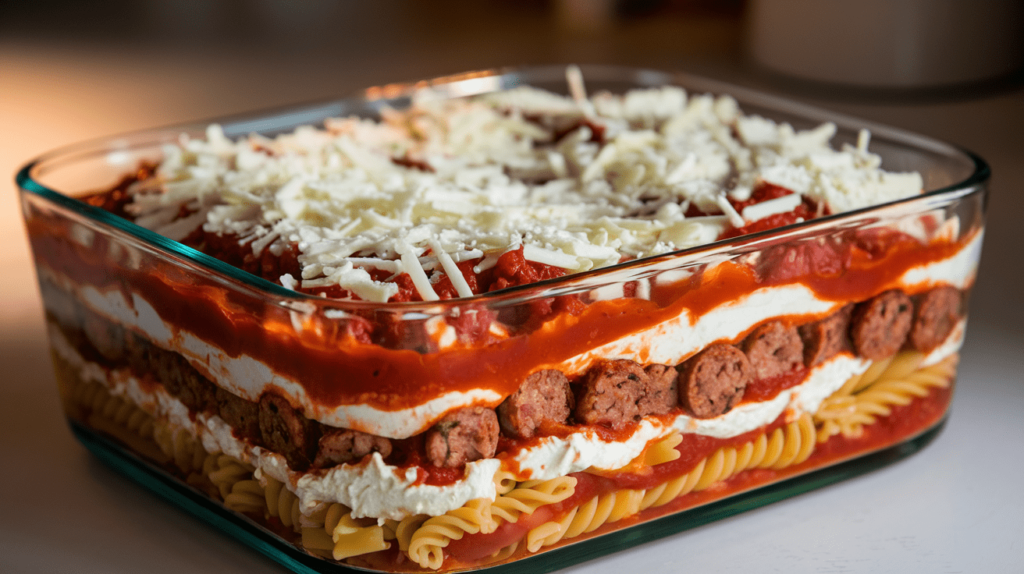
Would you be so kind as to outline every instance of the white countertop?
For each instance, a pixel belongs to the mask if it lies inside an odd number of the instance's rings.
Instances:
[[[285,59],[263,68],[228,59],[193,60],[113,48],[54,47],[10,40],[0,42],[0,247],[4,301],[0,308],[0,454],[4,476],[0,496],[0,572],[151,573],[210,572],[216,574],[282,572],[280,567],[179,510],[99,462],[72,438],[60,411],[46,343],[40,302],[11,178],[16,168],[33,156],[59,145],[112,133],[324,96],[287,83],[310,66],[290,69]],[[1018,91],[953,102],[906,104],[861,104],[804,98],[812,103],[958,143],[986,157],[994,169],[988,233],[951,415],[943,432],[922,452],[873,473],[571,568],[575,572],[672,571],[773,572],[1024,572],[1024,447],[1020,444],[1024,388],[1024,275],[1021,270],[1024,259],[1024,94]],[[390,74],[363,64],[348,79],[323,86],[345,93],[368,84],[415,78],[416,61],[410,59]],[[700,70],[728,81],[770,89],[773,85],[739,66],[710,64]],[[433,64],[428,73],[478,66],[480,55]],[[675,67],[664,56],[650,66]]]

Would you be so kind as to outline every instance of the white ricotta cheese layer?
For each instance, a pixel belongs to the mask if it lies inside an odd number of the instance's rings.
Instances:
[[[744,403],[724,414],[711,419],[699,419],[680,414],[667,426],[654,419],[644,419],[629,438],[616,441],[604,441],[592,432],[577,432],[566,438],[546,437],[539,445],[524,450],[515,457],[521,470],[531,479],[544,480],[593,467],[602,470],[612,470],[621,468],[640,455],[650,441],[676,431],[710,436],[716,438],[727,438],[748,432],[773,421],[789,407],[795,416],[804,411],[814,412],[821,401],[841,387],[850,377],[864,372],[870,365],[869,361],[845,355],[839,355],[813,369],[802,384],[783,391],[773,399],[756,403]]]
[[[304,473],[290,471],[283,456],[249,444],[234,437],[229,425],[218,416],[198,413],[192,421],[187,407],[160,387],[152,391],[144,390],[137,379],[124,369],[108,370],[84,359],[58,329],[51,326],[49,336],[53,350],[73,368],[77,369],[81,381],[102,383],[114,396],[125,396],[149,414],[165,421],[175,429],[183,429],[199,440],[207,452],[222,452],[254,466],[258,472],[279,480],[298,496],[303,513],[309,514],[323,503],[339,502],[351,508],[354,518],[365,517],[399,519],[412,514],[439,515],[462,506],[470,500],[478,498],[494,499],[496,495],[494,476],[501,464],[498,459],[486,459],[467,464],[464,478],[445,486],[416,484],[417,472],[415,468],[401,469],[384,463],[378,452],[374,453],[364,464],[336,466],[323,473]]]
[[[498,459],[485,459],[467,464],[464,478],[445,486],[416,484],[416,470],[388,466],[377,452],[361,464],[337,466],[322,473],[291,472],[282,456],[251,445],[234,437],[229,426],[219,416],[200,413],[191,421],[186,407],[160,387],[153,391],[143,390],[138,381],[125,370],[109,371],[84,359],[56,327],[51,326],[49,334],[54,351],[78,371],[81,380],[102,383],[116,396],[126,396],[149,414],[162,419],[177,429],[184,429],[199,440],[208,452],[223,452],[257,467],[257,476],[266,475],[282,482],[299,497],[303,512],[309,514],[324,503],[339,502],[351,508],[354,516],[399,519],[412,514],[439,515],[462,506],[471,499],[497,497],[494,476],[501,466]],[[565,438],[547,437],[538,445],[523,449],[513,456],[520,469],[520,479],[544,480],[588,469],[613,470],[624,466],[641,454],[650,442],[675,431],[729,439],[772,422],[785,411],[788,419],[794,419],[804,412],[814,413],[825,399],[843,385],[850,377],[864,372],[870,365],[869,361],[843,354],[815,367],[802,384],[783,391],[773,399],[757,403],[746,403],[714,419],[698,419],[680,414],[667,425],[653,419],[644,419],[627,439],[618,441],[605,441],[590,431],[575,432]],[[963,343],[965,321],[960,321],[945,342],[923,359],[923,365],[932,365],[957,352]]]
[[[182,354],[203,372],[208,373],[218,385],[243,398],[255,401],[268,389],[275,387],[285,392],[310,417],[330,426],[355,429],[391,438],[407,438],[425,430],[449,410],[477,404],[497,405],[504,397],[491,389],[479,388],[466,392],[449,392],[431,398],[412,408],[388,411],[365,405],[345,405],[329,408],[313,403],[299,382],[280,376],[256,358],[246,355],[233,356],[187,332],[162,321],[150,303],[136,294],[130,304],[119,290],[100,291],[88,285],[77,285],[54,270],[40,267],[39,271],[48,281],[42,281],[46,309],[58,316],[73,312],[73,305],[66,296],[47,285],[51,282],[102,316],[143,333],[159,346]],[[583,372],[594,360],[620,358],[645,363],[677,364],[714,341],[732,340],[770,317],[805,314],[827,314],[842,305],[818,297],[802,284],[759,289],[740,299],[722,304],[699,317],[693,317],[686,309],[677,317],[596,348],[553,366],[571,374]],[[910,269],[889,288],[907,288],[945,284],[963,289],[973,284],[980,256],[982,234],[978,233],[969,243],[949,258]]]

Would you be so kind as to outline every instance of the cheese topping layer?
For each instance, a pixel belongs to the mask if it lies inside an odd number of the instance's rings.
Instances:
[[[418,91],[409,110],[383,109],[380,122],[353,117],[326,121],[323,130],[307,126],[272,139],[256,135],[231,142],[217,124],[208,127],[205,139],[182,138],[178,145],[166,147],[157,178],[136,184],[128,210],[139,224],[180,241],[200,226],[207,232],[229,235],[257,256],[267,249],[278,256],[286,246],[297,245],[302,277],[281,276],[282,286],[313,289],[337,286],[363,300],[385,302],[400,290],[389,278],[407,272],[424,302],[438,298],[432,285],[448,276],[460,298],[473,294],[455,267],[459,261],[479,260],[483,267],[500,255],[523,246],[526,259],[575,272],[612,265],[624,260],[669,252],[714,241],[722,231],[795,209],[805,197],[834,213],[908,197],[923,191],[920,174],[882,172],[879,157],[868,152],[866,131],[857,146],[829,147],[837,126],[828,123],[806,132],[756,116],[744,116],[730,96],[691,95],[676,86],[637,90],[625,94],[565,97],[527,87],[462,99],[444,98],[429,90]],[[727,199],[744,200],[762,183],[778,185],[795,193],[736,211]],[[686,217],[691,206],[712,217]]]

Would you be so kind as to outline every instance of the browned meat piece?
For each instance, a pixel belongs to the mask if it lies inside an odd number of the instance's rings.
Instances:
[[[269,449],[283,455],[293,470],[305,470],[315,456],[319,438],[319,426],[294,409],[286,399],[273,393],[263,393],[259,403],[259,425],[263,442]]]
[[[147,354],[151,361],[149,371],[165,388],[172,395],[180,398],[187,390],[181,371],[181,363],[177,354],[154,347]]]
[[[862,357],[873,360],[878,360],[894,355],[902,346],[910,329],[913,315],[913,306],[909,297],[900,290],[891,290],[880,294],[856,307],[853,314],[850,334],[856,352]]]
[[[340,429],[328,429],[320,439],[318,451],[313,465],[320,468],[325,468],[360,460],[366,455],[377,451],[382,457],[386,457],[391,453],[392,447],[390,440],[386,438],[352,430]]]
[[[950,285],[933,289],[918,297],[916,303],[913,322],[909,334],[909,340],[914,349],[923,352],[930,352],[946,339],[959,319],[961,304],[961,293]]]
[[[755,329],[742,343],[742,349],[751,365],[755,379],[763,379],[778,376],[803,366],[803,344],[796,327],[787,325],[780,321],[771,321]]]
[[[469,462],[493,456],[496,450],[500,430],[497,416],[493,410],[482,407],[469,407],[447,415],[426,433],[425,446],[428,460],[436,467],[459,467]]]
[[[639,421],[642,416],[637,403],[644,395],[644,391],[650,384],[647,373],[636,363],[628,360],[613,360],[599,363],[591,367],[583,380],[582,391],[576,406],[575,413],[577,421],[586,424],[601,424],[617,429],[635,421]]]
[[[745,354],[733,346],[724,344],[715,344],[708,347],[684,363],[680,369],[679,382],[680,402],[697,418],[711,418],[729,411],[742,399],[746,386],[752,377],[753,370]]]
[[[678,392],[677,387],[678,373],[674,367],[660,364],[648,365],[644,370],[649,383],[637,404],[640,416],[668,414],[678,404]]]
[[[92,312],[86,310],[83,314],[83,330],[86,337],[95,350],[103,357],[110,361],[120,361],[126,353],[126,333],[123,327]]]
[[[218,387],[215,391],[215,397],[218,415],[233,429],[235,435],[247,439],[259,445],[261,438],[259,419],[259,407],[258,403],[246,400]]]
[[[130,332],[126,338],[126,345],[128,365],[136,374],[142,375],[148,373],[152,373],[157,380],[160,381],[160,375],[156,371],[156,365],[157,359],[154,355],[159,351],[145,338]]]
[[[545,425],[553,424],[565,424],[573,407],[574,399],[568,379],[558,370],[543,370],[529,376],[513,394],[508,397],[497,409],[497,413],[501,427],[508,435],[523,438],[530,438]]]
[[[643,416],[665,414],[677,405],[676,372],[672,367],[664,365],[650,365],[645,369],[635,362],[627,360],[612,360],[599,363],[590,368],[583,380],[575,411],[577,421],[586,424],[601,424],[616,429],[640,420]]]
[[[215,412],[217,408],[215,385],[193,368],[189,361],[177,353],[161,349],[142,337],[134,336],[129,347],[129,362],[133,369],[142,374],[149,373],[162,384],[167,392],[181,401],[186,407],[195,412]]]
[[[849,348],[849,339],[847,333],[854,305],[850,304],[845,306],[839,311],[828,317],[816,322],[800,326],[799,332],[804,348],[804,364],[809,368],[829,359],[838,353]]]
[[[76,349],[86,360],[95,360],[99,361],[103,358],[92,350],[92,346],[85,334],[80,321],[76,325],[65,321],[66,317],[60,317],[47,311],[46,314],[47,321],[52,321],[58,326],[72,348]]]
[[[196,412],[217,412],[216,393],[217,386],[202,375],[189,364],[187,360],[179,358],[183,365],[181,370],[185,385],[187,401],[183,399],[184,403]]]

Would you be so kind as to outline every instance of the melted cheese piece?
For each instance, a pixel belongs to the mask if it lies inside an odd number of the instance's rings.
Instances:
[[[399,288],[371,270],[408,274],[423,301],[438,298],[432,286],[447,275],[459,297],[472,296],[450,253],[473,253],[483,270],[501,254],[522,244],[526,259],[577,272],[712,242],[725,228],[793,209],[804,196],[827,205],[833,213],[919,194],[923,184],[920,175],[881,172],[879,157],[866,151],[867,135],[854,146],[835,151],[828,145],[837,128],[831,123],[804,132],[757,116],[744,116],[730,97],[691,96],[676,86],[636,90],[620,96],[603,92],[587,98],[578,69],[569,68],[573,98],[525,87],[466,99],[445,99],[430,90],[418,92],[409,110],[383,110],[381,122],[355,118],[327,120],[323,129],[306,126],[272,139],[256,135],[231,142],[218,125],[209,126],[205,139],[182,138],[178,145],[167,146],[157,186],[148,181],[136,187],[129,209],[138,223],[178,240],[201,225],[206,232],[232,235],[258,255],[267,249],[278,255],[286,244],[297,245],[302,277],[281,280],[292,289],[339,286],[360,299],[385,303]],[[798,195],[736,211],[727,199],[744,200],[762,181],[785,187]],[[719,218],[686,218],[685,211],[692,205]],[[177,218],[183,206],[191,215]]]

